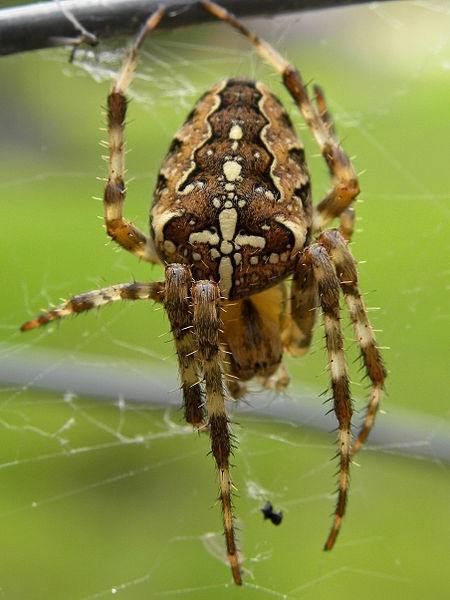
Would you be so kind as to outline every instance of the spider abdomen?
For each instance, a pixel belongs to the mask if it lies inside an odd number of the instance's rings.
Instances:
[[[208,279],[219,283],[221,294],[227,298],[244,297],[271,287],[291,273],[295,266],[295,258],[306,243],[311,222],[310,180],[302,146],[282,105],[264,84],[246,79],[230,79],[217,84],[202,96],[184,124],[175,136],[159,174],[151,216],[151,229],[157,252],[164,262],[190,264],[194,279]]]

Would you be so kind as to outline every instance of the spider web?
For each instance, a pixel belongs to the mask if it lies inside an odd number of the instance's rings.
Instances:
[[[125,39],[93,53],[80,48],[71,66],[64,50],[50,51],[2,59],[1,181],[4,233],[2,237],[2,320],[0,423],[0,511],[4,552],[0,587],[5,598],[64,599],[181,597],[227,599],[243,592],[234,588],[225,560],[214,468],[207,437],[194,434],[182,421],[175,356],[164,312],[146,303],[115,306],[25,335],[17,331],[21,323],[63,296],[119,282],[160,279],[163,273],[108,243],[99,220],[103,182],[96,179],[105,172],[98,145],[104,120],[100,115],[110,81],[121,64]],[[234,456],[235,505],[245,572],[245,597],[308,598],[398,595],[448,597],[440,562],[445,553],[448,434],[444,400],[447,388],[448,311],[444,296],[448,280],[448,188],[444,183],[449,133],[447,80],[449,7],[437,2],[393,2],[255,21],[252,27],[301,68],[305,80],[321,83],[344,145],[361,174],[362,198],[357,204],[358,230],[351,248],[359,262],[362,288],[374,322],[389,370],[386,399],[373,436],[353,467],[349,507],[337,545],[331,553],[321,552],[335,500],[334,421],[320,395],[327,387],[324,344],[319,328],[308,356],[287,362],[293,381],[285,394],[264,394],[252,389],[244,403],[230,408],[238,443]],[[307,148],[316,202],[327,190],[328,178],[323,161],[278,78],[238,36],[221,24],[164,34],[157,32],[147,41],[132,89],[127,133],[129,181],[125,215],[146,231],[148,205],[157,170],[172,136],[204,89],[226,76],[249,76],[265,80],[286,105]],[[361,376],[351,329],[343,318],[358,421],[368,388]],[[260,510],[268,500],[285,515],[279,528],[264,520]]]

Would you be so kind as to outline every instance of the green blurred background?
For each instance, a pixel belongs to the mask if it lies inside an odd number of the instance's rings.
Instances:
[[[246,573],[244,589],[235,588],[225,565],[215,475],[206,437],[199,437],[183,426],[181,412],[161,409],[138,406],[117,397],[108,402],[74,396],[69,389],[57,394],[33,391],[34,377],[24,385],[8,385],[2,390],[0,410],[0,588],[4,599],[53,599],[186,597],[193,598],[341,598],[366,597],[448,598],[448,469],[443,460],[408,458],[409,447],[369,447],[361,452],[353,469],[349,509],[337,545],[330,554],[321,552],[335,500],[334,433],[320,434],[303,426],[240,416],[234,429],[239,439],[233,474]],[[300,67],[305,80],[322,84],[340,136],[361,175],[361,201],[357,203],[358,229],[351,247],[360,264],[360,280],[370,312],[388,368],[387,395],[378,427],[400,412],[431,424],[429,435],[448,430],[448,303],[448,142],[449,138],[448,47],[446,41],[450,19],[443,3],[394,2],[255,21],[252,27]],[[27,335],[17,332],[21,323],[64,296],[119,282],[161,279],[161,269],[144,264],[108,242],[100,219],[102,187],[106,166],[101,160],[105,102],[111,76],[120,66],[123,39],[91,55],[80,50],[72,66],[66,50],[52,50],[1,58],[0,136],[1,244],[1,326],[3,358],[42,357],[55,350],[58,365],[108,365],[120,372],[131,364],[155,373],[177,372],[165,314],[146,303],[116,305]],[[156,33],[146,42],[129,109],[127,162],[129,181],[125,215],[146,231],[149,200],[158,168],[174,133],[197,98],[209,86],[223,77],[248,75],[265,80],[285,102],[307,148],[317,202],[329,187],[326,169],[317,149],[276,75],[227,26],[220,24],[170,33]],[[302,396],[317,397],[327,386],[323,337],[319,329],[309,355],[287,363],[294,380],[288,396],[301,404]],[[279,529],[263,521],[259,510],[268,498],[286,514]],[[366,388],[355,365],[352,375],[358,408],[364,407]],[[357,353],[350,328],[346,324],[350,361]]]

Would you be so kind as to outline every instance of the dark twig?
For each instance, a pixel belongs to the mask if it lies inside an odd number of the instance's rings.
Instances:
[[[0,54],[4,55],[50,47],[57,45],[67,45],[83,43],[94,44],[99,40],[125,34],[135,34],[138,28],[155,9],[162,5],[168,7],[170,17],[163,20],[160,27],[173,29],[188,25],[211,21],[213,17],[200,8],[195,0],[89,0],[61,0],[57,2],[44,2],[0,9]],[[367,2],[370,0],[219,0],[221,4],[239,17],[252,16],[268,17],[285,13],[328,8]]]

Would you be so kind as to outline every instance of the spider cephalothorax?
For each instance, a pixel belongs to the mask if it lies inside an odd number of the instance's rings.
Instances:
[[[143,40],[165,14],[165,8],[153,13],[138,36],[108,96],[109,176],[104,195],[105,222],[108,234],[120,245],[146,261],[166,264],[164,282],[121,284],[79,295],[23,325],[24,331],[67,315],[91,309],[119,299],[160,301],[167,311],[177,351],[186,420],[200,430],[209,431],[213,456],[217,466],[228,555],[235,583],[242,583],[240,560],[235,540],[232,508],[230,471],[231,433],[225,405],[228,394],[238,399],[246,390],[246,382],[256,376],[268,388],[283,389],[290,381],[282,362],[282,354],[303,355],[309,347],[317,309],[322,311],[335,415],[339,425],[339,495],[333,525],[324,549],[332,548],[345,510],[351,456],[360,448],[371,429],[382,392],[386,374],[358,286],[356,264],[347,246],[353,231],[354,214],[351,205],[359,191],[356,174],[335,133],[320,88],[315,88],[315,103],[310,98],[297,70],[264,41],[256,37],[228,12],[211,2],[203,1],[202,7],[242,32],[278,72],[314,136],[332,175],[332,188],[319,205],[312,206],[309,175],[302,146],[282,105],[264,84],[246,79],[231,79],[220,82],[203,95],[175,137],[159,173],[151,212],[150,237],[123,218],[126,94]],[[359,436],[353,443],[351,431],[352,407],[340,319],[339,295],[342,291],[371,384],[369,405]],[[323,230],[334,217],[340,220],[340,228]]]

